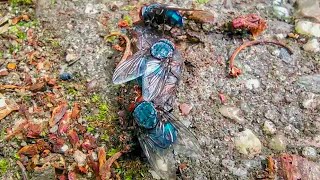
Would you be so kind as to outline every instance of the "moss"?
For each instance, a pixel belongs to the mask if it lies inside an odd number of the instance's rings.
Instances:
[[[196,3],[201,4],[205,4],[209,2],[209,0],[196,0]]]
[[[78,94],[78,92],[75,88],[71,87],[69,88],[68,89],[68,94],[73,96],[77,96]]]
[[[27,39],[27,37],[26,33],[21,30],[18,25],[14,25],[16,26],[11,26],[9,29],[9,33],[13,35],[17,36],[18,39],[25,40]]]
[[[0,174],[2,174],[6,173],[7,170],[9,165],[8,161],[5,159],[0,159]]]
[[[9,1],[12,6],[23,5],[31,5],[32,4],[32,0],[9,0]]]
[[[123,6],[121,9],[121,10],[126,11],[130,11],[134,9],[135,7],[136,6],[128,5],[127,6]]]
[[[87,128],[87,132],[92,133],[93,132],[95,128],[89,125]]]
[[[101,135],[101,140],[105,141],[109,141],[110,138],[108,134],[106,133],[108,132],[103,132],[105,133]]]
[[[91,99],[91,100],[93,103],[97,103],[97,102],[101,101],[101,97],[99,95],[95,94],[94,94]]]
[[[127,25],[132,26],[133,22],[132,18],[130,18],[132,17],[128,15],[124,15],[123,20],[124,20],[129,24]]]
[[[60,42],[57,40],[53,39],[52,41],[51,39],[51,45],[53,48],[57,48],[60,47]]]
[[[20,51],[21,47],[19,44],[13,45],[11,44],[9,47],[9,51],[11,54],[16,53],[19,51]]]
[[[112,156],[118,152],[120,150],[113,148],[111,148],[107,153],[107,155],[111,157]]]

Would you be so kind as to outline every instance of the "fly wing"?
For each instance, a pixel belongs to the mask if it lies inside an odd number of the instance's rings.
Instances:
[[[172,115],[171,113],[163,111],[162,115],[164,119],[170,122],[174,125],[177,130],[177,140],[173,145],[174,150],[176,153],[186,155],[184,156],[199,158],[204,155],[203,154],[203,153],[197,139],[191,131],[187,129],[187,127],[180,122],[177,118]]]
[[[144,56],[146,52],[147,51],[142,50],[137,52],[132,56],[128,59],[124,61],[117,66],[113,75],[113,79],[112,79],[114,84],[121,84],[130,81],[139,77],[143,75],[146,69],[146,57]]]
[[[157,147],[147,134],[141,133],[138,138],[143,151],[147,158],[151,166],[159,176],[163,179],[176,179],[176,170],[173,158],[172,148],[166,149],[164,149]]]
[[[149,101],[153,100],[154,98],[160,94],[165,84],[168,75],[169,69],[169,67],[165,64],[163,60],[159,60],[154,58],[149,58],[147,64],[147,68],[146,72],[143,76],[142,81],[142,93],[144,100]]]

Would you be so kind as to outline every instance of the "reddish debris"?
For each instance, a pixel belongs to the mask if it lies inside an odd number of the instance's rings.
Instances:
[[[70,117],[70,113],[66,113],[60,121],[58,129],[58,133],[61,135],[66,134],[68,132],[71,121]]]
[[[234,65],[234,62],[236,57],[242,49],[255,45],[262,44],[273,44],[284,47],[290,54],[293,54],[293,52],[289,47],[282,43],[277,41],[269,40],[255,40],[257,41],[252,41],[246,42],[244,43],[235,50],[231,56],[229,60],[229,75],[232,77],[238,77],[241,73],[241,69],[240,69]]]
[[[84,166],[79,166],[78,164],[78,168],[79,172],[86,174],[88,173],[88,165]]]
[[[249,31],[250,31],[254,38],[258,36],[267,28],[266,21],[259,16],[255,14],[247,14],[249,15],[242,16],[235,18],[232,22],[232,27],[235,29],[245,29]]]
[[[297,155],[283,154],[279,155],[281,156],[275,157],[268,157],[267,170],[266,168],[268,178],[282,179],[287,180],[309,179],[318,179],[319,176],[320,178],[320,167],[317,163],[307,160],[307,159]]]
[[[87,151],[90,150],[97,148],[96,139],[94,136],[90,135],[85,135],[84,142],[83,140],[82,146],[81,144],[82,149],[87,150]]]
[[[61,149],[64,144],[65,144],[65,141],[61,138],[54,134],[49,134],[49,141],[53,146],[52,150],[54,151],[52,152],[57,152],[57,153],[61,152]]]
[[[58,123],[63,117],[67,111],[67,103],[65,102],[61,102],[59,106],[53,109],[52,116],[49,122],[50,127],[51,127]]]
[[[40,135],[42,131],[42,128],[40,124],[35,124],[29,123],[28,128],[26,130],[26,137],[31,138],[38,138]]]
[[[225,95],[221,92],[219,92],[219,97],[222,104],[225,104],[226,100],[226,99]]]
[[[118,26],[121,28],[125,28],[129,26],[129,25],[128,21],[124,20],[122,20],[118,22]]]
[[[77,180],[76,173],[72,171],[71,170],[68,174],[68,180]]]
[[[181,104],[180,103],[179,107],[182,115],[188,115],[190,112],[192,108],[193,107],[189,104],[185,103]]]

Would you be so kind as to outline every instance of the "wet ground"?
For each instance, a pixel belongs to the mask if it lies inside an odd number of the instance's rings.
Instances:
[[[187,8],[193,7],[210,11],[216,15],[215,29],[209,32],[198,26],[188,25],[189,30],[201,41],[196,44],[186,40],[175,42],[185,61],[185,65],[181,83],[178,90],[174,113],[197,137],[205,156],[201,159],[189,159],[185,157],[176,157],[177,167],[182,164],[188,166],[179,171],[179,179],[256,179],[259,172],[265,168],[265,160],[267,156],[283,153],[290,153],[303,156],[319,164],[320,142],[320,86],[320,52],[308,52],[302,47],[313,36],[288,37],[288,33],[294,33],[295,20],[292,16],[294,12],[293,1],[288,1],[282,5],[290,12],[290,18],[284,19],[275,16],[272,1],[259,0],[251,1],[238,0],[225,2],[221,0],[199,1],[160,1]],[[71,101],[87,102],[83,117],[85,126],[91,126],[90,117],[102,106],[97,106],[101,101],[111,107],[108,117],[116,123],[99,122],[95,134],[101,137],[106,129],[117,129],[108,135],[110,139],[116,139],[119,134],[126,134],[127,129],[122,127],[123,123],[119,123],[116,113],[119,109],[117,98],[119,94],[119,87],[112,84],[111,79],[116,62],[120,60],[122,52],[118,52],[103,38],[112,31],[119,31],[118,22],[136,5],[137,1],[78,0],[68,1],[59,0],[48,2],[44,0],[38,0],[30,12],[34,13],[34,19],[38,19],[40,24],[39,37],[52,39],[59,44],[59,47],[46,50],[48,59],[53,62],[52,68],[55,75],[64,72],[70,72],[75,78],[71,85],[65,85],[66,92],[64,97]],[[228,60],[234,50],[244,42],[250,40],[250,36],[243,36],[222,31],[222,25],[235,17],[250,13],[256,13],[267,21],[268,29],[256,39],[278,40],[288,45],[293,51],[293,55],[289,55],[285,49],[278,46],[264,44],[250,47],[240,52],[236,60],[236,66],[242,69],[242,74],[236,78],[229,78],[228,73]],[[140,154],[134,151],[120,158],[120,164],[131,178],[152,179],[145,160]],[[10,169],[14,167],[14,156],[9,151],[17,151],[22,143],[13,139],[8,145],[0,141],[0,158],[7,158],[11,163],[7,174],[0,172],[2,177],[18,178],[15,172]],[[98,138],[99,143],[111,149],[129,142],[107,141],[103,138]],[[11,115],[0,121],[3,130],[13,125],[12,120],[19,116]],[[183,116],[178,107],[184,103],[192,107],[191,112]],[[15,76],[12,73],[0,80],[2,84],[13,84]],[[97,89],[92,93],[85,93],[86,82],[94,82]],[[3,13],[19,14],[7,5],[1,5]],[[99,96],[99,101],[86,101],[85,95],[91,99]],[[5,95],[15,99],[17,95],[7,91]],[[2,59],[7,61],[15,58],[5,55]],[[72,94],[70,87],[79,91],[78,95]],[[120,172],[122,179],[126,179],[126,172]],[[136,174],[131,171],[142,171]],[[243,144],[241,139],[246,139]],[[102,127],[104,123],[108,127]],[[243,150],[243,146],[249,147]],[[84,175],[84,179],[89,177]]]

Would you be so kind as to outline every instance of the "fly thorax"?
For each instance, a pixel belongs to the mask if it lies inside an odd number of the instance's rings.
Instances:
[[[155,58],[160,59],[164,59],[171,58],[173,55],[175,49],[174,44],[170,41],[166,39],[162,39],[157,42],[153,44],[150,50],[151,55]]]
[[[148,102],[144,101],[137,105],[134,110],[133,113],[134,118],[138,125],[141,127],[148,129],[154,128],[157,124],[158,123],[157,112],[155,108],[151,102]]]

